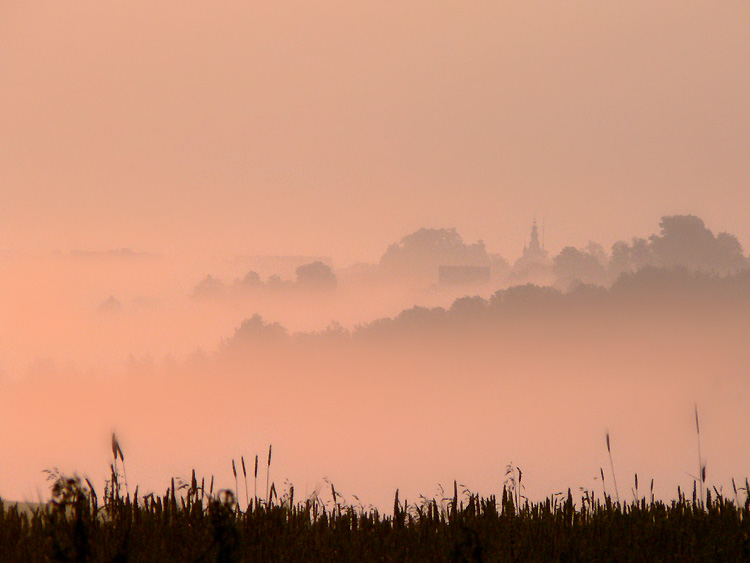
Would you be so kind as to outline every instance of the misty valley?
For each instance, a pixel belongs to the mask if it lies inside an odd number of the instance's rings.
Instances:
[[[280,2],[181,0],[7,0],[0,3],[0,563],[290,563],[750,562],[750,345],[750,103],[750,2],[619,0],[428,0],[287,0]]]
[[[657,235],[614,244],[608,253],[597,243],[549,254],[536,220],[521,257],[512,264],[479,243],[465,243],[455,229],[421,229],[387,248],[379,263],[336,268],[327,257],[237,257],[193,263],[131,251],[3,258],[1,284],[3,342],[0,442],[7,454],[0,463],[0,495],[33,514],[34,507],[50,506],[46,518],[60,518],[60,509],[112,522],[167,518],[205,529],[204,548],[235,550],[225,533],[239,525],[244,543],[252,520],[277,517],[289,522],[319,522],[322,514],[351,531],[386,526],[389,534],[416,534],[420,526],[467,526],[474,531],[439,549],[495,549],[509,513],[530,530],[521,542],[529,552],[539,509],[564,523],[590,526],[620,510],[629,518],[653,518],[660,510],[718,510],[745,527],[747,506],[745,432],[749,402],[750,264],[735,236],[710,231],[697,216],[664,216]],[[288,528],[265,547],[283,561]],[[79,554],[80,547],[61,530],[60,550]],[[265,561],[260,542],[242,557]],[[119,442],[113,460],[107,448],[114,431]],[[498,526],[500,536],[487,536],[483,526]],[[550,547],[538,557],[559,556],[559,547]],[[159,536],[156,547],[172,541]]]

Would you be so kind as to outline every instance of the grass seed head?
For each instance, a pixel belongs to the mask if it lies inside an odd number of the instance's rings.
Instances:
[[[696,429],[698,434],[700,434],[699,420],[698,416],[697,405],[696,403],[694,406],[695,417]]]

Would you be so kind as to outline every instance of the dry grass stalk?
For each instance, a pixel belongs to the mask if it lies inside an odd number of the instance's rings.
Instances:
[[[609,432],[607,430],[606,435],[606,444],[609,456],[614,485],[618,504],[620,503],[620,499],[616,479],[611,451],[610,436]]]

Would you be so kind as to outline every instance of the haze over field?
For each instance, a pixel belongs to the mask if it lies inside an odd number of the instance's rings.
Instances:
[[[709,482],[725,489],[748,474],[749,447],[737,437],[747,432],[750,389],[746,340],[750,327],[749,227],[750,79],[744,69],[750,54],[750,6],[744,3],[594,2],[297,2],[252,3],[81,1],[65,4],[31,0],[0,7],[0,449],[0,497],[35,500],[48,468],[87,472],[99,487],[108,475],[108,434],[116,428],[126,456],[129,480],[148,492],[195,469],[234,489],[230,460],[275,450],[272,476],[280,490],[288,479],[308,495],[328,477],[345,494],[388,508],[397,487],[412,501],[455,479],[486,495],[500,490],[508,462],[521,466],[530,498],[580,486],[602,491],[598,468],[607,466],[604,433],[610,429],[621,496],[628,495],[634,471],[666,498],[691,485],[698,467],[692,406],[699,405]]]

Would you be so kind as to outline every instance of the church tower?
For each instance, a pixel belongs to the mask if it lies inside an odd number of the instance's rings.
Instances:
[[[531,230],[530,243],[524,247],[523,254],[523,258],[528,261],[537,262],[542,262],[546,261],[548,257],[547,252],[544,247],[539,238],[539,232],[536,217],[534,217]]]
[[[532,252],[537,253],[542,252],[542,246],[540,245],[538,229],[536,217],[534,217],[531,232],[531,237],[528,249]]]
[[[552,282],[551,269],[551,262],[543,240],[544,234],[540,237],[539,227],[535,216],[531,228],[530,238],[528,244],[524,245],[522,256],[517,259],[513,266],[513,270],[512,275],[514,283],[534,283],[540,285],[548,285]]]

